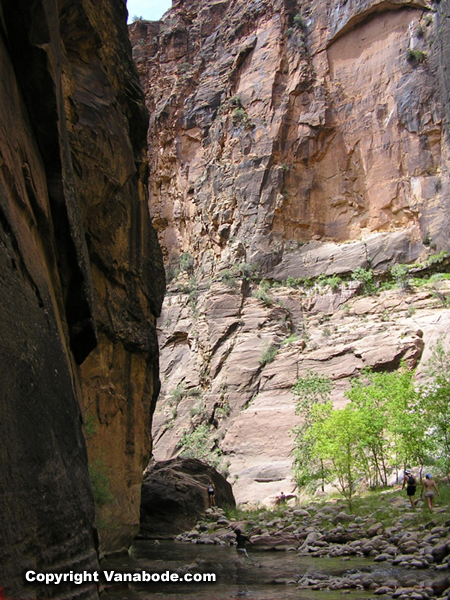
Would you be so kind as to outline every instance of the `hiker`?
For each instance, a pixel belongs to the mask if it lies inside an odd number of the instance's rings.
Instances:
[[[245,542],[249,541],[249,537],[245,535],[243,535],[240,529],[236,527],[235,532],[236,536],[237,550],[238,554],[243,554],[248,558],[251,560],[249,556],[245,547]]]
[[[209,483],[207,488],[209,504],[210,509],[212,506],[216,506],[215,501],[215,488],[213,484],[211,479],[210,478]]]
[[[280,496],[277,496],[275,500],[275,502],[278,506],[279,505],[286,502],[286,496],[282,490]]]
[[[416,485],[417,485],[415,477],[412,475],[412,471],[410,469],[406,469],[403,483],[402,490],[404,489],[405,485],[407,485],[406,493],[410,500],[411,506],[414,510],[415,508],[414,496],[416,492]]]
[[[435,490],[440,497],[440,494],[435,482],[432,479],[432,475],[428,473],[422,483],[421,496],[422,499],[424,490],[425,490],[425,498],[426,498],[429,510],[432,511],[433,507],[433,502],[435,495]]]

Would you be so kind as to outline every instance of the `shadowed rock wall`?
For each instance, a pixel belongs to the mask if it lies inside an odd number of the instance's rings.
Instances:
[[[0,264],[0,414],[2,491],[0,497],[0,582],[10,596],[36,596],[32,585],[24,586],[24,571],[98,569],[98,536],[94,524],[94,497],[100,491],[91,486],[83,425],[89,442],[91,476],[106,471],[108,497],[116,512],[113,537],[100,529],[101,551],[120,549],[129,543],[139,526],[140,478],[150,452],[149,426],[159,384],[155,325],[165,285],[159,248],[151,226],[146,203],[147,168],[144,157],[147,115],[132,64],[127,32],[125,2],[112,2],[20,0],[0,3]],[[46,597],[97,597],[96,587],[80,591],[71,584],[38,591]],[[98,514],[97,524],[105,523],[104,514]]]
[[[106,497],[111,494],[110,500],[97,509],[102,552],[126,548],[139,529],[140,488],[143,470],[148,462],[151,441],[150,434],[151,417],[159,390],[158,352],[155,325],[164,292],[164,277],[160,248],[148,214],[146,185],[148,166],[145,149],[148,116],[132,57],[127,32],[124,2],[98,2],[69,2],[61,13],[61,32],[64,51],[63,68],[68,130],[76,184],[92,269],[95,313],[98,327],[98,346],[81,366],[85,419],[88,423],[87,442],[91,468],[104,482]]]
[[[51,567],[92,569],[97,567],[93,497],[88,474],[86,449],[81,427],[79,363],[85,359],[96,343],[90,269],[76,192],[65,123],[61,86],[59,30],[54,27],[56,13],[43,2],[2,3],[0,53],[2,76],[0,122],[0,168],[1,256],[0,314],[1,328],[0,359],[1,501],[1,583],[13,595],[24,593],[24,572],[29,569],[40,570]],[[69,591],[52,589],[47,594],[54,595]],[[96,590],[90,590],[84,597],[97,597]]]

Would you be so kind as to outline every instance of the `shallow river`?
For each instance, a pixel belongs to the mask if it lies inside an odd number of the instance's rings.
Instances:
[[[140,540],[134,543],[128,556],[110,558],[102,562],[103,570],[131,573],[144,571],[151,573],[175,572],[180,573],[216,573],[216,583],[139,583],[110,585],[102,597],[107,600],[141,600],[157,598],[168,600],[226,600],[234,598],[246,598],[250,600],[343,600],[344,596],[350,600],[368,600],[374,598],[373,590],[324,590],[298,589],[296,585],[290,585],[285,582],[297,580],[307,572],[312,575],[318,572],[339,576],[359,572],[369,573],[382,572],[384,580],[394,577],[400,581],[408,578],[409,571],[381,563],[374,563],[370,558],[352,557],[344,562],[341,558],[322,558],[298,556],[295,552],[274,551],[268,552],[249,552],[250,559],[238,555],[235,547],[211,545],[183,544],[170,541],[161,541],[156,544],[152,541]],[[427,571],[421,571],[421,577],[427,577]]]

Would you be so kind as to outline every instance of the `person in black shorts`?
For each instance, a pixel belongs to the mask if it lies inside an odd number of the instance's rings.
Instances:
[[[406,469],[402,489],[404,489],[405,485],[407,486],[406,491],[411,503],[412,508],[415,508],[414,496],[416,491],[417,482],[410,469]]]
[[[207,489],[208,494],[209,506],[210,508],[216,505],[215,500],[215,489],[211,479],[209,482]]]
[[[245,535],[243,535],[240,529],[236,528],[234,531],[236,535],[236,542],[238,555],[241,554],[245,555],[246,557],[250,559],[250,558],[245,547],[246,542],[249,542],[249,537]]]

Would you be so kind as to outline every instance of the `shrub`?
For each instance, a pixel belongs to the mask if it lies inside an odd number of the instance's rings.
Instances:
[[[92,437],[97,434],[97,421],[95,417],[92,413],[88,412],[85,413],[84,424],[84,428],[86,440]]]
[[[402,264],[397,264],[392,267],[390,271],[392,277],[400,288],[405,291],[409,289],[409,277],[410,266]]]
[[[430,267],[436,264],[437,264],[441,263],[444,259],[449,257],[450,255],[447,251],[443,251],[439,253],[440,254],[430,256],[427,260],[426,263],[426,267]]]
[[[302,17],[301,14],[296,14],[293,20],[295,28],[296,27],[303,29],[305,25]]]
[[[336,275],[335,275],[328,277],[326,280],[326,284],[329,285],[332,290],[332,291],[336,291],[339,289],[342,282],[341,278]]]
[[[231,408],[228,402],[229,401],[223,401],[220,405],[216,407],[215,411],[215,415],[217,418],[221,418],[229,416],[231,411]]]
[[[365,269],[361,267],[357,267],[352,274],[352,279],[358,281],[362,282],[363,293],[369,295],[375,292],[375,288],[373,280],[373,274],[371,269]]]
[[[411,317],[415,314],[416,310],[415,306],[411,304],[411,305],[408,306],[407,313],[407,317]]]
[[[264,303],[266,307],[271,307],[274,301],[272,297],[267,293],[267,290],[269,286],[268,282],[261,282],[258,288],[253,294],[253,296]]]
[[[229,269],[224,269],[226,270],[221,271],[219,275],[219,279],[227,286],[229,287],[233,287],[235,285],[237,277],[236,272]]]
[[[435,273],[433,274],[432,274],[428,281],[431,283],[434,283],[439,281],[446,280],[450,279],[450,273]]]
[[[186,387],[184,383],[185,382],[180,382],[174,390],[172,390],[171,395],[171,399],[169,402],[170,406],[171,405],[175,404],[177,406],[186,395]]]
[[[291,334],[289,337],[284,340],[283,339],[282,345],[286,345],[298,341],[298,336],[295,334]]]
[[[260,357],[259,362],[262,367],[274,361],[275,358],[278,352],[278,348],[276,346],[267,344]]]
[[[426,53],[420,50],[416,50],[410,49],[407,52],[407,60],[412,63],[421,63],[425,61],[427,57]]]
[[[188,252],[184,252],[180,257],[180,269],[187,272],[191,272],[193,271],[194,263],[194,257]]]
[[[233,110],[232,117],[233,123],[236,125],[241,125],[246,128],[250,128],[254,127],[254,124],[243,107],[238,107]]]

